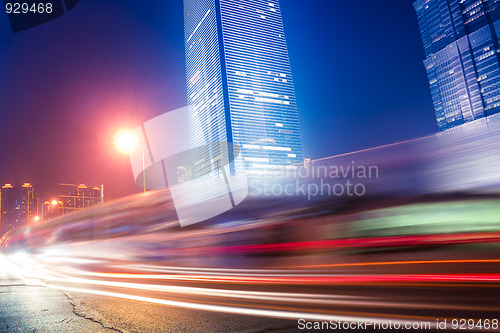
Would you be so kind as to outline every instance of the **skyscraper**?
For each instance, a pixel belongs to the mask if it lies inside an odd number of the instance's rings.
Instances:
[[[500,111],[500,74],[499,57],[500,47],[499,43],[500,33],[500,0],[417,0],[414,5],[417,15],[426,58],[424,62],[428,75],[438,126],[441,131],[478,120],[487,123],[498,118]]]
[[[0,237],[10,230],[27,224],[32,222],[37,213],[37,207],[33,187],[28,182],[19,187],[14,187],[10,184],[5,184],[1,190],[1,209],[0,232]]]
[[[231,174],[259,174],[303,161],[302,147],[297,107],[284,30],[278,0],[184,0],[185,42],[190,139],[190,143],[193,148],[209,143],[234,143],[241,151],[241,155],[231,170]],[[228,151],[221,151],[221,145],[214,145],[211,150],[209,159],[222,161],[234,159],[230,144]]]

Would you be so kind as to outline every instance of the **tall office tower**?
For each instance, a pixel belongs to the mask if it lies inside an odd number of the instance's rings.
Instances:
[[[33,188],[30,183],[26,183],[20,187],[14,187],[10,184],[5,184],[1,190],[1,209],[0,232],[0,238],[11,229],[26,225],[34,221],[34,218],[37,213],[37,207]]]
[[[500,0],[418,0],[413,4],[417,14],[426,57],[424,63],[428,74],[438,125],[441,131],[480,119],[486,123],[497,118],[496,114],[500,113],[500,75],[499,56],[500,48],[499,44],[500,30]]]
[[[185,43],[190,137],[190,143],[193,148],[209,143],[233,143],[242,151],[230,174],[259,174],[288,165],[303,162],[303,155],[297,108],[291,71],[280,9],[278,0],[184,0]],[[234,158],[231,146],[226,152],[223,145],[213,145],[209,153],[212,166]]]

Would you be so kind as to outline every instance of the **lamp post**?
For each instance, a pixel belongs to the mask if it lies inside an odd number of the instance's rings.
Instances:
[[[143,189],[144,189],[143,193],[146,193],[146,188],[145,171],[145,154],[144,150],[141,145],[136,144],[136,147],[139,147],[141,151],[142,155],[142,167],[143,173],[142,171],[143,179]]]
[[[137,140],[135,136],[131,131],[127,130],[119,131],[115,137],[115,145],[119,151],[130,154],[133,149],[138,147],[140,150],[142,155],[143,185],[144,193],[146,193],[145,167],[145,153],[143,147],[137,143]]]

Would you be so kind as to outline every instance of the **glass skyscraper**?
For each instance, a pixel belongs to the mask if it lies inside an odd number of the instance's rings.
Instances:
[[[208,143],[233,143],[242,151],[231,170],[231,174],[261,174],[292,164],[303,162],[303,156],[298,114],[291,71],[280,9],[278,0],[184,0],[185,41],[190,141],[191,147],[198,147]],[[219,151],[225,145],[214,145],[211,149],[209,160],[233,160],[231,145],[227,151]]]
[[[488,121],[493,118],[497,118],[496,114],[500,113],[500,74],[499,57],[500,47],[499,43],[500,33],[500,0],[417,0],[414,5],[417,15],[426,58],[424,62],[428,75],[437,121],[440,131],[445,130],[480,119]]]

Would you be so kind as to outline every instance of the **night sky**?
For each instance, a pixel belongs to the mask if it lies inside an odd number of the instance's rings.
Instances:
[[[43,201],[59,195],[59,183],[86,183],[90,185],[104,184],[107,200],[142,191],[134,183],[128,156],[116,152],[112,140],[117,130],[126,127],[133,129],[144,121],[163,113],[186,105],[182,0],[148,1],[126,0],[82,0],[74,9],[61,17],[40,26],[13,34],[6,14],[0,14],[0,183],[32,183]],[[281,4],[300,117],[305,157],[319,158],[423,136],[437,132],[437,127],[423,61],[423,49],[411,0],[355,1],[308,0],[281,0]]]

